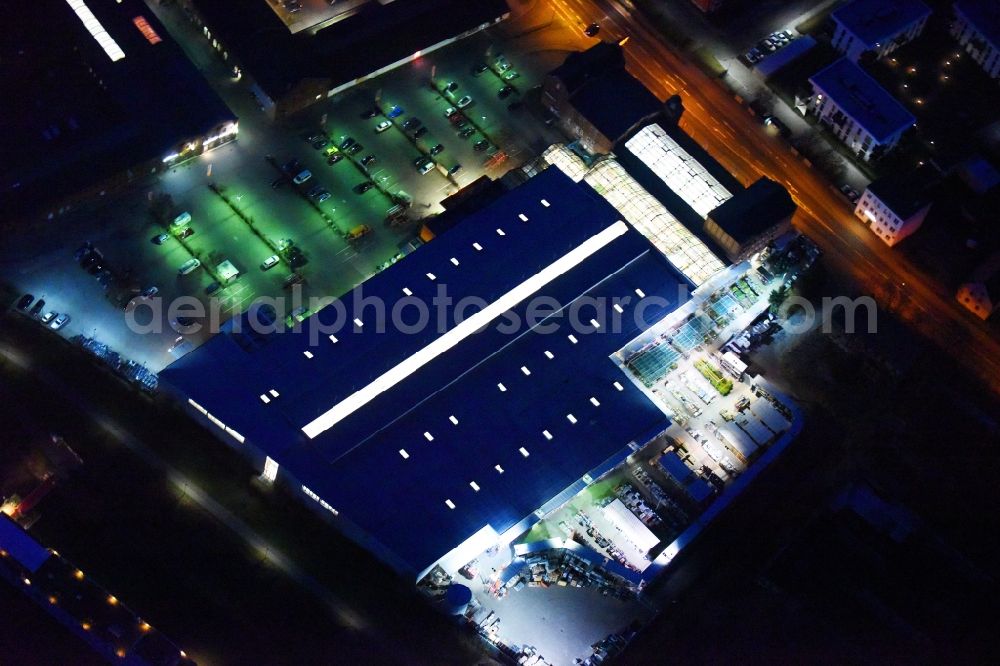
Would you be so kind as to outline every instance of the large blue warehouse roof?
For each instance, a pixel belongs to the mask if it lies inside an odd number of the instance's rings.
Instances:
[[[618,219],[618,213],[586,185],[574,183],[557,169],[548,169],[343,297],[347,327],[332,334],[324,328],[336,319],[336,303],[306,321],[300,333],[273,334],[263,343],[251,344],[249,337],[221,333],[162,372],[161,379],[281,464],[282,468],[374,540],[385,558],[417,573],[488,525],[501,534],[580,479],[667,424],[664,414],[629,382],[609,357],[646,326],[633,317],[640,294],[663,299],[643,311],[648,324],[661,319],[687,298],[678,288],[690,286],[642,235]],[[441,331],[434,323],[406,334],[389,323],[380,333],[375,310],[351,311],[354,296],[380,299],[389,311],[407,298],[429,302],[442,284],[454,300],[480,298],[463,315],[481,329],[469,335],[450,317]],[[529,296],[549,298],[545,312],[562,307],[538,326],[512,332],[501,330],[511,314],[525,316]],[[475,316],[489,317],[496,303],[508,311],[481,328]],[[587,305],[587,296],[610,300],[600,315]],[[568,314],[577,309],[584,328],[572,327]],[[620,317],[610,303],[613,297],[623,298]],[[417,309],[408,307],[403,316],[412,324]],[[589,323],[593,317],[605,322],[596,331]],[[360,328],[350,325],[355,316],[364,323]]]

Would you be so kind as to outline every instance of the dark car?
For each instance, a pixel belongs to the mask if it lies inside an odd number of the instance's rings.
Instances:
[[[595,23],[590,23],[586,28],[584,32],[589,37],[595,37],[599,33],[600,29],[599,24]]]
[[[329,145],[329,140],[325,137],[321,137],[311,142],[312,147],[317,150],[321,149]]]
[[[476,132],[475,128],[464,128],[459,132],[459,136],[464,139],[471,137]]]
[[[507,107],[508,111],[514,112],[520,110],[524,105],[523,101],[517,100],[510,103]]]
[[[403,122],[403,129],[407,130],[411,130],[420,126],[423,122],[417,117],[412,117]]]
[[[359,143],[355,143],[347,149],[347,152],[351,154],[351,155],[355,155],[359,153],[364,150],[364,146]]]
[[[24,294],[18,301],[16,305],[16,309],[23,311],[27,309],[30,306],[34,299],[34,296],[30,294]]]
[[[485,139],[477,141],[474,145],[474,150],[478,152],[485,151],[489,146],[489,142]]]
[[[477,75],[481,74],[486,71],[487,71],[488,67],[487,63],[477,63],[472,69],[472,74]]]
[[[329,156],[327,160],[327,165],[331,165],[335,164],[340,161],[344,158],[343,154],[338,152],[339,153],[334,153]]]
[[[412,162],[415,167],[419,167],[428,159],[424,156],[422,155],[413,159]]]
[[[436,156],[445,150],[445,147],[439,143],[432,147],[429,152],[432,156]]]
[[[279,177],[271,181],[271,188],[276,189],[284,185],[287,180],[285,177]]]
[[[449,81],[445,87],[445,90],[449,92],[453,92],[459,88],[458,83],[455,81]]]
[[[182,238],[187,238],[194,234],[195,232],[193,228],[189,226],[184,229],[179,235],[178,237],[184,239]]]
[[[45,305],[45,300],[40,298],[35,302],[34,306],[30,309],[29,314],[34,316],[38,316],[41,311]]]
[[[370,153],[360,160],[360,163],[364,166],[370,166],[376,162],[376,156]]]
[[[165,233],[161,233],[151,238],[151,241],[153,244],[160,245],[167,241],[169,239],[169,235]]]
[[[367,181],[360,183],[353,188],[353,191],[357,194],[363,194],[365,193],[374,187],[374,183],[370,181]]]
[[[413,134],[414,138],[418,138],[422,137],[428,133],[428,130],[426,126],[422,126],[417,129]]]
[[[340,149],[344,150],[356,144],[356,140],[352,137],[348,136],[341,140],[339,145]]]
[[[370,119],[375,117],[379,113],[378,109],[373,107],[368,109],[367,109],[360,114],[361,119]]]
[[[458,116],[453,117],[453,123],[456,128],[460,129],[464,128],[468,126],[468,121],[464,117]]]
[[[505,99],[511,95],[515,90],[511,85],[505,85],[498,91],[497,96],[501,99]]]
[[[299,161],[296,159],[291,159],[282,165],[282,170],[286,173],[292,174],[297,173],[301,170]]]

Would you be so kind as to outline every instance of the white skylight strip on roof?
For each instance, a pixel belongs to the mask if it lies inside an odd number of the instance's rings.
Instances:
[[[573,334],[570,334],[567,336],[569,341],[573,344],[577,344],[578,340]]]
[[[270,400],[269,396],[266,394],[262,394],[259,396],[261,401],[265,404],[269,404]]]
[[[427,278],[432,281],[436,279],[436,275],[430,272],[429,271],[426,275]]]
[[[589,257],[629,231],[625,222],[619,220],[586,240],[476,313],[460,322],[450,330],[405,359],[364,387],[333,406],[314,420],[302,427],[302,431],[310,438],[314,438],[382,393],[406,378],[440,355],[454,347],[473,333],[485,327],[492,321],[542,289],[552,281],[579,265]]]
[[[433,435],[429,432],[424,431],[423,435],[424,437],[428,442],[432,442],[434,439]]]
[[[335,335],[332,334],[328,336],[330,341],[333,343],[337,343],[339,341],[338,340]]]
[[[126,55],[82,0],[67,0],[67,4],[71,7],[86,28],[113,62],[123,59]]]
[[[520,213],[519,215],[519,219],[524,222],[527,222],[529,218],[523,213]]]
[[[408,296],[412,296],[412,292],[408,287],[404,287],[402,290],[405,295]]]
[[[527,449],[523,447],[519,447],[519,451],[523,457],[527,458],[530,455]]]
[[[552,434],[547,430],[543,430],[542,434],[546,439],[547,440],[552,440],[553,438]]]
[[[454,415],[450,415],[452,416],[449,416],[449,421],[454,425],[458,425],[459,421]]]
[[[471,481],[469,484],[472,489],[476,492],[480,491],[480,487],[475,481]]]
[[[566,417],[568,421],[572,424],[576,424],[577,422],[577,418],[571,413],[566,415]]]
[[[613,308],[621,315],[624,311],[621,305],[617,303],[613,304]]]
[[[446,499],[445,501],[446,507],[447,505],[449,509],[454,509],[457,507],[451,499]]]
[[[500,474],[502,474],[505,472],[504,471],[501,465],[497,464],[499,465],[495,465],[494,469]]]
[[[619,391],[623,391],[625,389],[624,388],[620,382],[616,381],[614,382],[613,383],[614,387]]]
[[[547,358],[551,360],[554,358],[554,354],[550,351],[546,350],[544,353]]]
[[[404,459],[408,459],[410,457],[408,453],[405,449],[400,449],[399,451],[399,455]]]
[[[545,199],[541,199],[540,201],[543,206],[547,208],[548,207],[550,207],[550,203]]]
[[[457,258],[453,257],[450,260],[453,265],[457,266],[459,265],[459,261]]]
[[[306,350],[302,353],[306,358],[311,359],[314,357],[313,353],[310,351]]]
[[[525,366],[521,366],[521,368],[520,369],[525,376],[530,376],[531,373],[529,369]]]
[[[474,249],[478,251],[480,251],[484,248],[478,242],[474,242],[473,245]]]
[[[646,294],[644,293],[642,289],[636,287],[635,291],[636,295],[641,298],[644,298]]]
[[[497,385],[498,389],[502,392],[506,392],[507,389],[503,383],[498,383]]]
[[[600,406],[600,403],[596,397],[590,397],[590,402],[596,407]]]
[[[269,392],[271,396],[275,398],[279,397],[279,393],[278,391],[274,389],[270,389]]]
[[[497,235],[501,236],[505,236],[505,233],[502,228],[497,228],[496,231]]]
[[[638,157],[677,194],[704,218],[712,210],[732,196],[725,187],[658,125],[654,123],[642,129],[626,142],[626,147]]]

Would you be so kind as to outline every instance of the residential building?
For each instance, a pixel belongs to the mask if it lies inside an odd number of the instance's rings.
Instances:
[[[225,443],[248,456],[268,480],[279,480],[307,504],[389,564],[420,579],[436,565],[454,571],[490,548],[503,547],[667,428],[671,421],[610,357],[639,334],[687,302],[689,284],[651,243],[587,185],[574,182],[557,169],[546,169],[301,323],[301,330],[253,331],[246,316],[160,372],[160,386]],[[511,313],[526,322],[538,297],[561,305],[569,315],[548,318],[544,327],[523,325],[514,335],[506,326]],[[476,307],[441,315],[434,300],[444,286],[454,303],[477,303]],[[601,302],[621,304],[613,327],[592,304]],[[419,326],[420,305],[437,315]]]
[[[791,230],[791,219],[797,207],[784,187],[766,177],[762,177],[745,190],[740,192],[710,212],[705,221],[705,230],[718,245],[722,247],[731,262],[736,263],[747,259],[761,251],[770,243]]]
[[[1000,5],[994,0],[957,0],[953,8],[955,19],[951,27],[951,32],[968,55],[993,79],[1000,79]]]
[[[134,0],[116,2],[41,0],[17,7],[16,29],[5,30],[0,38],[0,86],[9,100],[0,116],[0,209],[6,211],[1,223],[32,216],[51,217],[83,200],[149,176],[237,137],[237,120],[143,2]]]
[[[831,132],[861,158],[866,161],[876,158],[895,147],[904,133],[916,124],[916,118],[879,84],[856,64],[847,58],[841,58],[808,78],[813,91],[808,107]]]
[[[582,148],[591,154],[608,154],[618,140],[625,135],[638,123],[660,112],[664,105],[637,80],[626,71],[623,48],[615,43],[602,42],[585,51],[570,54],[562,64],[547,75],[543,83],[542,101],[558,120],[561,129],[579,142]]]
[[[956,294],[956,298],[960,304],[981,319],[986,320],[996,311],[1000,308],[1000,252],[996,252],[976,269],[968,282],[962,284]]]
[[[871,182],[857,202],[854,213],[857,218],[869,225],[871,230],[889,246],[893,246],[915,232],[922,224],[931,206],[930,188],[933,184],[934,177],[930,169],[925,168],[911,174],[890,175]]]
[[[288,12],[282,4],[258,0],[180,0],[180,4],[235,75],[245,78],[260,107],[272,118],[281,118],[502,21],[510,13],[505,0],[393,0],[385,3],[369,0],[347,3],[312,2]]]
[[[717,11],[725,4],[725,0],[690,0],[694,5],[703,12],[708,13]]]
[[[930,8],[918,0],[855,0],[836,9],[831,16],[834,26],[833,46],[855,63],[864,54],[871,54],[877,58],[883,57],[921,34],[931,13]]]

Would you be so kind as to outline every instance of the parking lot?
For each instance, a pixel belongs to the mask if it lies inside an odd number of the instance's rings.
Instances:
[[[0,253],[5,275],[18,291],[46,299],[45,309],[71,315],[60,335],[95,337],[118,352],[156,372],[211,335],[208,330],[179,332],[170,325],[180,313],[168,310],[175,298],[191,295],[219,312],[221,321],[261,296],[292,296],[284,286],[293,272],[283,248],[293,246],[300,255],[301,301],[341,295],[411,250],[422,218],[441,211],[440,201],[485,174],[495,179],[560,137],[525,105],[512,109],[565,54],[530,54],[505,45],[503,33],[480,34],[440,50],[317,105],[282,126],[271,123],[255,105],[243,83],[233,80],[198,34],[164,7],[160,16],[240,120],[239,139],[135,184],[125,191],[98,198],[52,221],[51,234],[29,229],[11,234]],[[77,264],[72,254],[86,240],[102,253],[104,266],[123,275],[124,301]],[[151,239],[168,231],[165,221],[188,211],[191,236],[170,235],[161,245]],[[421,174],[413,162],[439,144],[444,148],[432,158],[441,166]],[[280,167],[293,159],[312,176],[297,186]],[[400,201],[409,204],[405,216],[390,223],[385,218]],[[472,99],[452,121],[444,113],[466,96]],[[415,118],[426,131],[416,138],[402,126]],[[158,218],[153,212],[163,195],[169,195],[168,212]],[[194,257],[201,267],[181,276],[178,269]],[[149,329],[138,335],[126,323],[126,314]],[[352,153],[338,148],[349,137],[363,147]],[[306,140],[318,133],[331,143],[325,147]],[[300,307],[299,300],[282,303],[285,315]],[[282,259],[264,271],[262,263],[277,253]],[[376,129],[392,113],[392,127],[378,133]],[[155,286],[155,298],[139,298],[139,292]],[[239,271],[231,280],[221,279],[225,267]],[[497,92],[508,83],[516,88],[501,99]],[[344,156],[330,165],[330,150]],[[357,187],[367,181],[374,185],[360,194]],[[308,197],[313,188],[329,195]],[[374,117],[361,117],[377,107]]]

